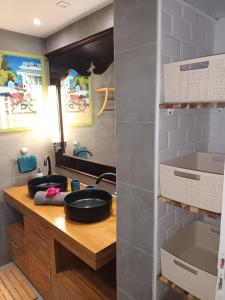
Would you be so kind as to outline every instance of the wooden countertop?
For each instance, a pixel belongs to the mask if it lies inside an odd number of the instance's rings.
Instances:
[[[8,188],[4,190],[6,201],[12,206],[24,215],[28,215],[31,214],[42,219],[49,227],[52,231],[54,239],[63,244],[65,238],[70,246],[70,250],[91,267],[96,270],[116,257],[116,208],[115,197],[113,200],[112,215],[107,219],[97,223],[85,224],[77,223],[66,219],[63,206],[36,206],[33,200],[28,195],[28,190],[26,185]],[[82,188],[86,185],[82,185]]]

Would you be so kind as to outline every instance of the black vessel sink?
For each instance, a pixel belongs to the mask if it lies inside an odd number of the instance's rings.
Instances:
[[[67,189],[67,179],[65,176],[57,175],[47,175],[49,176],[44,176],[32,179],[28,182],[28,188],[29,194],[33,199],[37,191],[46,191],[48,188],[53,187],[58,188],[63,192],[65,192]]]
[[[86,189],[88,190],[83,190],[71,193],[66,196],[64,200],[65,204],[64,207],[66,216],[70,219],[74,221],[81,222],[96,222],[106,218],[111,214],[112,198],[111,194],[105,191],[96,189]]]

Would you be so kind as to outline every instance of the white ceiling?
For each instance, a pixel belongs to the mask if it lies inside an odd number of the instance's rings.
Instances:
[[[0,28],[39,37],[46,37],[57,31],[78,20],[104,7],[113,2],[112,0],[64,0],[71,4],[66,8],[61,8],[55,5],[60,0],[0,0],[1,13],[0,18]],[[40,26],[33,26],[33,18],[38,18],[42,21]]]
[[[208,15],[212,17],[217,20],[225,17],[225,0],[184,0],[193,6],[199,9],[204,12]]]

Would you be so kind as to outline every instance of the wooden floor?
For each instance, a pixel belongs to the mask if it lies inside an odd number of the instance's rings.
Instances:
[[[0,272],[0,299],[3,300],[34,300],[38,298],[37,296],[31,288],[25,281],[21,274],[17,271],[16,267],[12,266],[11,266],[1,271]]]

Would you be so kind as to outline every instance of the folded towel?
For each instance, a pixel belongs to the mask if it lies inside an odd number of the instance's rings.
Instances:
[[[37,161],[36,156],[32,155],[26,155],[17,158],[18,169],[21,174],[22,174],[26,173],[31,172],[37,169]]]
[[[70,193],[66,192],[61,192],[61,193],[56,195],[53,197],[46,197],[46,191],[40,191],[35,194],[34,201],[35,205],[53,205],[60,206],[64,205],[64,198]]]

